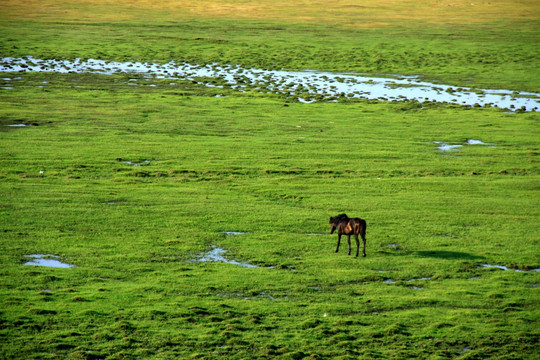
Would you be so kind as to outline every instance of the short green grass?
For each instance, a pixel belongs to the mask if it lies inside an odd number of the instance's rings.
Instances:
[[[409,358],[535,358],[538,339],[538,273],[481,268],[481,264],[497,264],[527,271],[538,267],[538,115],[534,113],[509,114],[495,109],[470,109],[447,106],[420,108],[413,103],[376,103],[372,102],[300,104],[275,96],[234,92],[179,82],[155,81],[156,87],[127,85],[129,76],[22,74],[13,89],[2,91],[0,159],[1,215],[1,320],[2,352],[6,358],[272,358]],[[328,217],[343,212],[368,220],[367,258],[347,257],[347,242],[335,255],[336,235],[328,236]],[[24,266],[24,254],[55,254],[77,267],[64,269]],[[255,270],[230,264],[192,262],[214,246],[224,247],[227,258],[259,265]],[[456,152],[441,153],[434,142],[465,143],[467,139],[479,139],[494,146],[466,145]],[[14,122],[36,124],[22,129],[4,126]],[[222,231],[242,231],[248,234],[227,237]]]
[[[189,82],[151,79],[130,86],[130,75],[3,73],[0,80],[0,355],[10,359],[123,359],[127,358],[290,359],[424,358],[437,359],[538,358],[540,273],[539,228],[539,113],[509,113],[497,109],[411,102],[348,101],[301,104],[281,95],[202,87]],[[412,74],[455,85],[539,91],[537,5],[530,1],[520,2],[522,9],[504,0],[481,3],[469,14],[470,1],[438,2],[363,1],[363,8],[338,0],[331,12],[312,1],[272,3],[280,9],[253,7],[254,1],[242,1],[247,10],[236,16],[231,2],[209,0],[177,2],[118,1],[113,4],[99,0],[20,2],[0,1],[0,55],[45,58],[100,58],[108,60],[219,62],[255,67]],[[328,235],[328,217],[344,212],[367,219],[367,258],[348,257],[346,238],[335,254],[337,235]],[[76,267],[67,269],[25,266],[28,254],[53,254]],[[216,245],[227,250],[226,258],[258,265],[257,269],[196,260]],[[435,141],[464,145],[458,151],[440,152]],[[513,270],[482,268],[482,264],[503,265]],[[468,138],[481,140],[490,145],[466,145]],[[350,26],[367,17],[369,26]],[[238,231],[246,234],[227,236],[223,231]],[[33,126],[7,127],[24,122]]]
[[[200,63],[240,64],[246,67],[277,69],[309,69],[391,74],[420,75],[432,81],[455,85],[467,85],[483,88],[499,88],[540,92],[540,73],[538,66],[540,34],[538,22],[540,7],[530,1],[520,7],[507,0],[500,0],[493,4],[479,3],[485,10],[470,11],[470,1],[460,1],[460,6],[442,3],[435,6],[430,2],[418,1],[412,3],[421,4],[419,13],[410,15],[405,10],[415,4],[400,6],[401,19],[392,7],[403,1],[389,0],[390,4],[367,4],[364,8],[381,13],[374,15],[343,3],[339,14],[327,11],[325,6],[309,1],[275,11],[280,15],[266,17],[256,9],[239,10],[237,16],[213,16],[212,10],[195,12],[201,16],[192,16],[189,5],[182,6],[183,1],[172,5],[177,10],[146,8],[145,2],[96,5],[103,1],[45,1],[38,4],[3,1],[0,5],[0,53],[4,56],[33,56],[39,58],[95,58],[109,60],[128,60],[157,61],[184,60]],[[308,5],[317,12],[307,11],[310,21],[291,21],[288,17],[290,12],[302,14]],[[385,26],[369,25],[375,19],[386,18]],[[429,13],[430,21],[423,19],[423,13]],[[458,16],[457,23],[448,20]]]

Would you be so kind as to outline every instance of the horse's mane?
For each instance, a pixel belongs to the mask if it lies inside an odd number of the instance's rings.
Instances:
[[[345,214],[342,214],[335,216],[333,219],[338,222],[345,221],[349,219],[349,217]]]

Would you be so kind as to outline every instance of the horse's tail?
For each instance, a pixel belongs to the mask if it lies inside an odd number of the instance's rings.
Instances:
[[[360,233],[363,239],[364,238],[365,240],[367,226],[367,222],[363,219],[360,219],[360,225],[359,223],[360,229]]]

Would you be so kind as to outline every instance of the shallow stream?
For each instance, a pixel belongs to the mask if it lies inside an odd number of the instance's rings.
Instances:
[[[422,80],[416,76],[405,76],[395,75],[384,77],[353,73],[337,73],[313,71],[295,71],[248,69],[238,66],[217,64],[201,65],[172,61],[164,64],[143,62],[120,62],[92,59],[84,60],[78,59],[74,60],[36,59],[32,57],[20,58],[5,57],[0,59],[0,72],[8,73],[25,72],[88,73],[110,74],[121,73],[129,73],[143,75],[146,79],[130,79],[129,83],[134,85],[149,78],[187,80],[213,87],[229,87],[238,91],[255,90],[285,94],[305,103],[321,100],[356,99],[374,99],[386,101],[396,101],[415,100],[419,102],[433,102],[450,103],[468,106],[495,106],[503,109],[532,111],[540,108],[540,94],[507,90],[489,90],[430,83]],[[8,92],[16,83],[10,78],[2,78],[8,85],[0,88]]]

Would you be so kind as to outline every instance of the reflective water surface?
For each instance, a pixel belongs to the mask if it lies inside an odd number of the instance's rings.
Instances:
[[[222,262],[248,268],[258,268],[259,266],[251,264],[244,262],[239,262],[235,260],[230,260],[224,257],[224,254],[228,251],[224,249],[219,247],[215,247],[208,252],[205,253],[199,258],[193,261],[196,262]]]
[[[78,59],[74,60],[38,59],[32,57],[18,58],[5,57],[0,59],[0,72],[10,73],[17,72],[97,73],[102,74],[127,73],[139,74],[147,77],[188,80],[208,86],[217,87],[227,86],[242,92],[249,89],[286,94],[304,103],[310,103],[319,100],[332,100],[361,98],[394,101],[415,100],[419,102],[438,102],[472,106],[494,106],[512,111],[518,109],[528,111],[540,108],[540,94],[536,93],[472,88],[430,83],[422,80],[416,76],[404,76],[396,75],[384,77],[353,73],[337,73],[313,71],[297,71],[267,70],[228,65],[212,64],[202,65],[171,61],[167,63],[129,62],[121,62],[91,59],[85,60]],[[9,85],[4,90],[13,89],[14,84],[9,77]],[[130,84],[136,84],[140,79],[130,79]]]
[[[31,259],[23,265],[38,266],[52,267],[61,268],[70,268],[75,266],[75,265],[64,263],[58,260],[59,256],[47,254],[34,254],[30,255],[25,255],[25,257]]]

